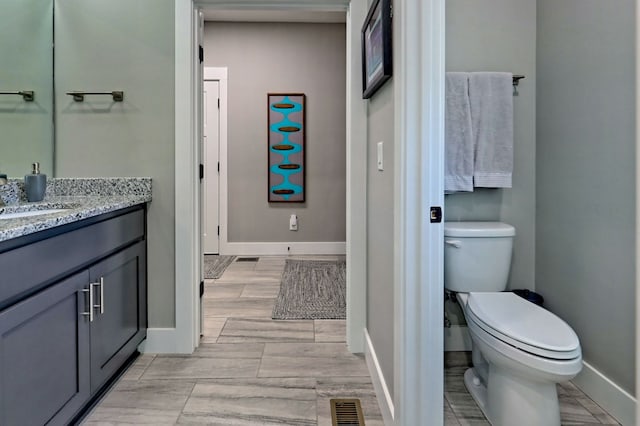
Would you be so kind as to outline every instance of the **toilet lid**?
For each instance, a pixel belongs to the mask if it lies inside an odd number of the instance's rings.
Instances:
[[[468,316],[479,326],[495,337],[511,345],[533,354],[553,359],[571,359],[580,355],[580,346],[578,337],[569,325],[552,313],[510,292],[504,292],[494,293],[470,293],[468,298],[467,309]]]

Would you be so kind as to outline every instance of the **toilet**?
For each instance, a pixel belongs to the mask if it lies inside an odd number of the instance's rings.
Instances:
[[[491,424],[495,426],[548,426],[561,425],[556,383],[570,380],[578,374],[582,367],[581,347],[577,336],[570,326],[557,316],[511,292],[505,292],[509,273],[515,230],[513,226],[498,222],[447,222],[444,227],[445,245],[445,288],[455,293],[463,310],[472,342],[472,366],[464,374],[465,385]]]

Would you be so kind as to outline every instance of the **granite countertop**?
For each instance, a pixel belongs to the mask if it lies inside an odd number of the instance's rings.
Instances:
[[[151,178],[138,178],[72,179],[51,179],[47,186],[47,194],[42,202],[30,203],[24,199],[20,182],[12,182],[17,188],[17,198],[12,202],[0,207],[0,242],[89,218],[151,201]],[[2,215],[20,212],[50,209],[65,209],[58,212],[26,217],[1,219]]]

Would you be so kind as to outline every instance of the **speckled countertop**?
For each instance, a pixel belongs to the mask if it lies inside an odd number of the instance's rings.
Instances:
[[[85,178],[81,179],[61,178],[48,180],[45,198],[42,202],[32,203],[26,202],[21,181],[11,179],[8,185],[0,185],[0,191],[4,205],[0,204],[0,242],[30,234],[73,222],[151,201],[151,178]],[[64,211],[34,216],[6,219],[2,219],[2,215],[36,210],[47,210],[50,209],[64,209]]]

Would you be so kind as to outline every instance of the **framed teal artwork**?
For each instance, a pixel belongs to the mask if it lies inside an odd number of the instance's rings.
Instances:
[[[268,202],[305,202],[305,95],[301,93],[268,93]]]

